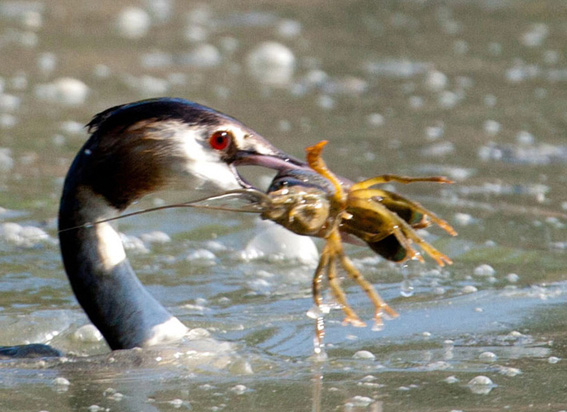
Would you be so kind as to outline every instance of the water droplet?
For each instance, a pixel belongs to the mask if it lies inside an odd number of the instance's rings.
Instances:
[[[317,319],[323,315],[323,312],[319,306],[315,305],[311,307],[306,313],[307,316],[312,319]]]
[[[327,359],[327,355],[324,349],[324,344],[318,339],[317,335],[314,339],[314,359],[317,361],[323,361]]]
[[[372,326],[371,330],[374,332],[379,332],[383,330],[384,330],[384,324],[382,323],[376,323]]]
[[[414,288],[411,281],[409,277],[410,271],[410,266],[407,262],[402,265],[402,275],[404,280],[402,281],[401,286],[400,294],[405,297],[409,297],[413,295],[414,291]]]
[[[406,279],[402,281],[400,293],[403,297],[411,297],[414,293],[414,286],[413,288],[411,281],[408,279]]]

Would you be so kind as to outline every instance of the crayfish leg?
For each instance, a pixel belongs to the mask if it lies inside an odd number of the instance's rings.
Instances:
[[[329,263],[329,252],[327,247],[325,247],[322,253],[317,267],[313,277],[312,284],[312,291],[314,302],[319,309],[322,303],[321,286],[323,275],[323,271],[328,267]]]
[[[434,259],[439,266],[443,267],[447,264],[453,264],[452,260],[447,256],[439,251],[423,239],[414,231],[412,227],[405,222],[404,221],[400,228],[403,236],[419,245],[430,257]],[[422,263],[423,259],[418,258]]]
[[[343,324],[351,324],[356,327],[363,327],[367,325],[360,319],[356,313],[350,306],[347,301],[345,293],[341,287],[337,275],[336,264],[339,253],[342,252],[342,246],[338,230],[335,228],[327,240],[332,247],[333,251],[329,259],[329,262],[327,274],[330,288],[337,301],[346,315]]]
[[[412,177],[388,174],[385,175],[378,176],[353,184],[351,187],[351,191],[354,191],[362,189],[367,189],[373,186],[382,184],[390,182],[394,182],[406,184],[417,182],[424,182],[447,183],[449,184],[454,182],[442,176],[416,177]]]
[[[387,209],[390,198],[393,201],[402,203],[409,207],[414,212],[420,213],[428,217],[430,221],[436,224],[452,236],[456,236],[457,233],[450,224],[427,209],[417,202],[412,201],[404,197],[392,192],[376,189],[366,189],[362,190],[352,190],[349,194],[349,199],[359,199],[370,200],[374,203],[378,203],[376,198],[382,199],[379,203],[383,204]]]
[[[346,196],[341,183],[335,174],[331,172],[322,158],[321,155],[323,148],[329,141],[324,140],[314,145],[306,148],[307,156],[307,162],[311,168],[331,182],[335,189],[335,193],[333,196],[334,201],[341,204],[345,202]]]
[[[392,318],[398,317],[398,313],[385,302],[376,291],[370,282],[365,279],[361,272],[357,270],[353,263],[342,250],[339,257],[342,266],[353,281],[362,288],[375,307],[375,313],[374,317],[376,326],[381,327],[383,323],[382,317],[384,312]]]
[[[397,215],[389,210],[383,205],[377,202],[368,202],[368,200],[357,198],[349,199],[349,204],[354,207],[370,210],[378,214],[384,221],[391,225],[386,232],[394,234],[399,243],[405,248],[408,253],[407,259],[417,259],[423,263],[423,257],[412,247],[411,243],[414,242],[417,244],[441,266],[452,263],[451,259],[440,252],[424,240],[415,232],[411,226]],[[383,238],[383,233],[376,234]]]

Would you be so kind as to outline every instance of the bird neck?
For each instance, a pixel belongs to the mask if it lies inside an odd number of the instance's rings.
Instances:
[[[61,201],[59,216],[59,235],[61,251],[66,272],[76,297],[92,322],[100,331],[112,349],[124,349],[149,346],[164,342],[178,340],[187,332],[187,328],[176,318],[171,315],[143,286],[136,276],[126,256],[119,234],[110,223],[86,224],[117,216],[120,212],[109,205],[105,198],[84,186],[79,186],[73,179],[67,179]]]

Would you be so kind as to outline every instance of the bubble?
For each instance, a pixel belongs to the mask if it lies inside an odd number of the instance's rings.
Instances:
[[[314,242],[310,237],[297,235],[284,228],[268,222],[262,223],[263,229],[249,242],[242,254],[243,260],[250,260],[269,257],[273,259],[285,259],[296,260],[301,263],[310,265],[315,264],[319,259],[319,254]]]
[[[120,233],[120,237],[125,250],[132,251],[138,253],[144,254],[149,253],[149,250],[140,238],[131,235],[127,235],[123,233]]]
[[[482,352],[479,356],[479,360],[489,362],[493,362],[497,360],[497,355],[492,352],[486,351],[487,352]]]
[[[140,238],[144,243],[155,244],[163,244],[171,242],[171,237],[167,234],[163,232],[159,231],[152,231],[154,232],[145,233],[141,235],[140,234]]]
[[[457,377],[453,376],[450,376],[446,378],[443,380],[447,383],[451,384],[459,382],[459,379]]]
[[[471,285],[465,285],[461,290],[462,293],[465,294],[469,294],[477,292],[478,290],[475,286]]]
[[[430,140],[436,140],[442,137],[443,137],[444,131],[444,125],[440,124],[442,125],[434,126],[430,126],[425,129],[425,134],[427,139]]]
[[[486,120],[483,125],[483,128],[486,134],[491,135],[489,136],[494,136],[498,134],[501,128],[501,126],[499,122],[492,120]]]
[[[288,19],[284,19],[277,24],[276,30],[278,35],[283,38],[291,38],[298,37],[301,33],[302,28],[301,23],[295,20]]]
[[[4,239],[4,240],[17,246],[29,247],[33,247],[39,243],[50,240],[49,235],[41,229],[33,226],[22,226],[16,223],[11,222],[0,224],[0,238]]]
[[[463,213],[455,213],[453,220],[457,225],[462,226],[468,226],[474,223],[475,223],[476,219],[469,214]]]
[[[366,407],[370,405],[373,401],[373,399],[368,397],[362,396],[355,396],[348,401],[345,405],[346,410],[350,410],[350,408],[355,407]]]
[[[39,69],[44,75],[48,75],[52,73],[55,69],[57,65],[57,56],[53,53],[49,52],[45,52],[39,54],[37,58],[37,64]]]
[[[240,384],[238,385],[236,385],[230,389],[233,392],[238,395],[241,395],[245,393],[250,390],[244,385]]]
[[[495,275],[495,271],[490,265],[486,264],[481,264],[474,269],[473,274],[476,276],[483,277],[487,277]]]
[[[144,54],[140,57],[140,63],[142,67],[147,68],[162,68],[170,66],[173,64],[173,58],[171,54],[163,52],[157,51],[152,51],[152,52]]]
[[[510,377],[514,377],[521,374],[522,373],[520,369],[516,368],[510,367],[501,366],[499,369],[499,373],[506,376]]]
[[[317,105],[323,109],[328,110],[333,109],[335,106],[335,101],[331,96],[327,95],[321,95],[317,100]]]
[[[70,135],[81,135],[81,137],[84,133],[84,126],[82,123],[74,121],[69,120],[65,121],[64,121],[59,124],[60,130]]]
[[[14,159],[13,159],[11,150],[8,148],[0,148],[0,173],[4,173],[8,172],[13,169],[14,165]]]
[[[353,359],[360,359],[373,360],[375,359],[375,355],[372,353],[368,351],[364,350],[360,350],[355,353],[354,352]]]
[[[124,76],[124,81],[128,87],[136,91],[142,95],[149,96],[157,96],[167,94],[170,85],[168,81],[164,79],[155,77],[154,76],[144,75],[140,77],[130,75]]]
[[[36,97],[42,100],[62,104],[68,106],[74,106],[84,104],[90,92],[89,87],[83,82],[77,79],[65,77],[66,78],[60,78],[51,83],[37,85],[34,90]]]
[[[169,21],[173,15],[174,9],[174,0],[146,0],[145,4],[150,13],[154,16],[156,20],[163,23]]]
[[[96,343],[102,341],[103,337],[99,330],[95,326],[91,324],[86,325],[82,326],[76,330],[73,334],[73,339],[79,342],[92,343]]]
[[[180,59],[183,64],[195,67],[206,68],[216,67],[220,64],[222,59],[219,50],[214,46],[210,44],[199,44],[190,52],[186,54]]]
[[[444,91],[439,95],[438,100],[439,105],[443,108],[448,109],[452,108],[459,102],[460,98],[458,94],[454,92],[450,91]]]
[[[104,79],[109,77],[111,73],[111,71],[109,67],[103,64],[98,64],[94,66],[93,73],[96,77]]]
[[[188,253],[188,254],[185,258],[185,260],[190,261],[198,261],[202,262],[211,261],[215,261],[216,257],[214,253],[209,250],[205,249],[197,249]]]
[[[453,46],[453,49],[456,54],[463,55],[467,53],[469,49],[468,43],[466,41],[462,40],[456,40]]]
[[[36,31],[42,28],[43,22],[43,16],[39,11],[35,10],[28,10],[23,13],[22,18],[22,25],[28,29]]]
[[[495,386],[492,380],[488,376],[479,375],[469,381],[467,385],[473,393],[478,394],[485,395],[489,393]]]
[[[547,25],[542,23],[536,23],[531,26],[529,30],[522,35],[520,40],[523,45],[527,47],[537,47],[541,46],[546,39],[549,33],[549,29]]]
[[[519,277],[518,275],[514,273],[511,273],[507,275],[506,278],[510,283],[517,283],[519,281]]]
[[[385,122],[384,116],[378,113],[372,113],[368,115],[366,119],[366,123],[370,126],[375,127],[382,126]]]
[[[288,84],[292,79],[294,74],[296,62],[295,56],[291,50],[282,44],[275,42],[264,42],[252,50],[248,55],[246,61],[249,72],[252,76],[263,83],[276,86],[282,86]]]
[[[70,385],[70,381],[67,379],[63,377],[58,377],[53,380],[53,382],[54,384],[59,385],[63,385],[67,386]]]
[[[432,144],[421,151],[422,155],[426,156],[437,157],[446,156],[451,154],[455,152],[455,147],[454,143],[447,141],[443,141],[436,143]]]
[[[560,59],[560,54],[558,51],[554,50],[546,50],[544,53],[543,58],[545,63],[549,65],[553,65],[558,63]]]
[[[424,100],[422,97],[418,96],[411,96],[409,99],[409,104],[412,109],[418,109],[424,106]]]
[[[527,131],[520,131],[516,136],[516,142],[521,145],[533,145],[535,141],[535,137],[530,133]]]
[[[453,350],[454,348],[454,341],[452,340],[445,340],[443,343],[443,347],[445,351]]]
[[[491,94],[484,96],[483,103],[488,107],[494,107],[497,103],[497,97]]]
[[[501,43],[496,42],[492,42],[488,44],[488,52],[494,56],[500,56],[502,53],[502,47]]]
[[[425,80],[425,84],[427,88],[433,91],[440,91],[444,89],[448,84],[448,80],[447,76],[443,73],[439,71],[434,70],[430,71],[426,75]]]
[[[177,398],[167,402],[175,408],[181,408],[179,407],[183,406],[184,402],[182,399]]]
[[[145,10],[135,7],[127,7],[120,12],[116,21],[116,27],[119,34],[123,37],[130,39],[138,39],[147,35],[151,23],[149,14]]]
[[[234,53],[238,48],[240,44],[239,40],[233,37],[227,36],[226,37],[222,37],[219,41],[221,49],[222,49],[224,53],[230,54]]]

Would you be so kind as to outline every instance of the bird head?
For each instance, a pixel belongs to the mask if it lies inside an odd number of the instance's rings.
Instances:
[[[113,107],[96,115],[87,126],[91,136],[77,156],[67,178],[70,187],[86,186],[97,194],[102,195],[110,205],[121,210],[144,195],[161,189],[175,180],[182,180],[193,188],[208,191],[227,190],[250,186],[235,168],[239,165],[258,165],[279,171],[306,167],[305,163],[290,156],[278,149],[257,133],[237,120],[210,108],[183,99],[169,98],[159,98]]]

